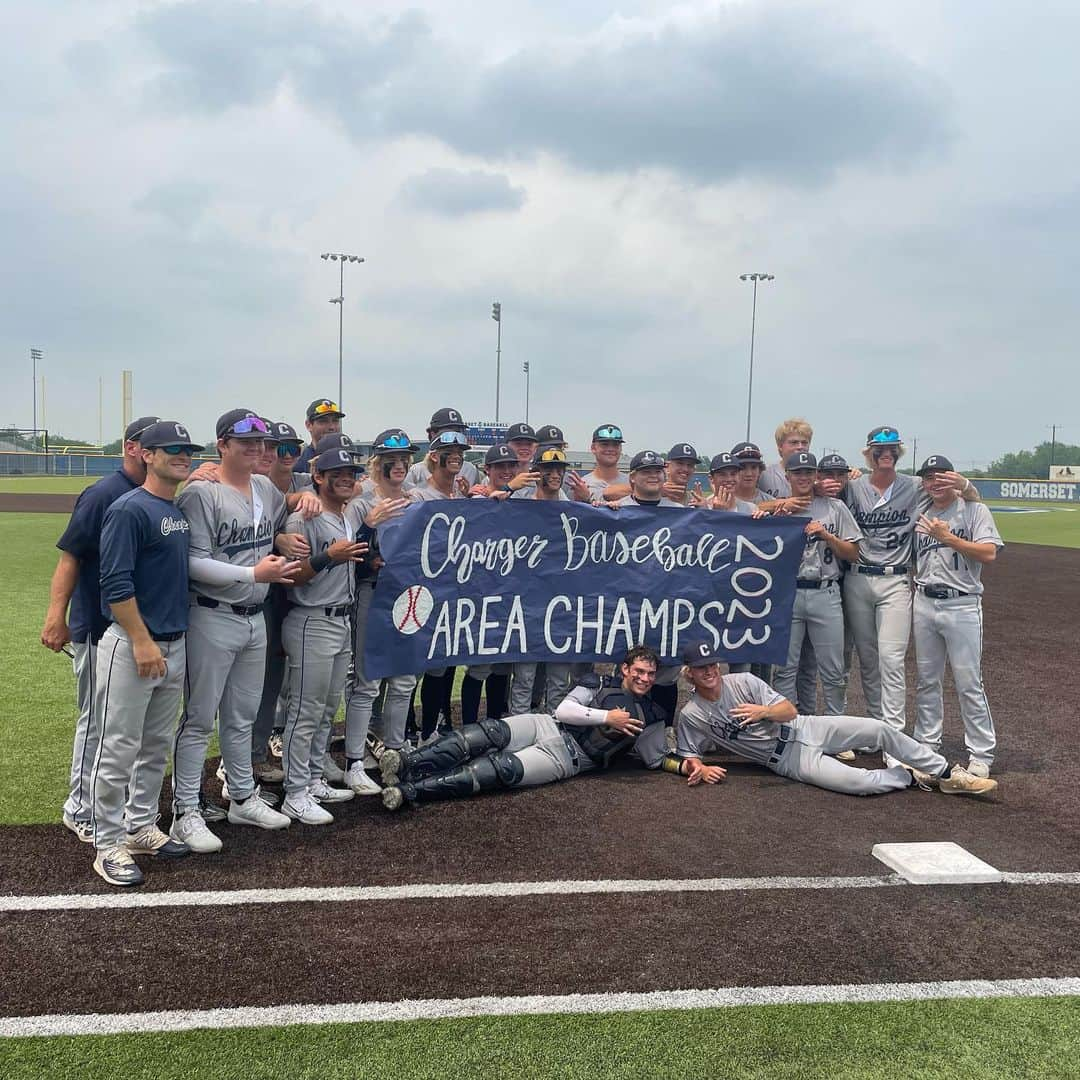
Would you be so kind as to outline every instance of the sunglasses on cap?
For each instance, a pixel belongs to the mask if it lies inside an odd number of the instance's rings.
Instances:
[[[431,441],[431,446],[457,446],[466,448],[470,445],[464,433],[457,431],[443,431],[434,437]]]
[[[379,449],[408,449],[411,444],[408,436],[402,433],[388,436],[379,444]]]
[[[190,446],[181,444],[171,444],[166,446],[158,447],[163,452],[170,456],[177,456],[183,454],[190,456],[193,452]]]
[[[890,428],[883,428],[875,432],[870,442],[873,444],[892,444],[898,442],[900,437],[897,430]]]
[[[313,415],[321,415],[329,413],[339,413],[340,409],[336,403],[328,401],[324,401],[316,406],[313,411]]]
[[[277,458],[282,458],[299,456],[301,451],[301,447],[299,443],[278,443],[276,450]]]
[[[598,440],[624,441],[624,437],[620,427],[609,425],[597,429],[594,438]]]
[[[260,418],[255,416],[249,416],[241,419],[232,424],[226,434],[238,435],[249,434],[253,432],[258,432],[265,435],[269,433],[268,425]]]

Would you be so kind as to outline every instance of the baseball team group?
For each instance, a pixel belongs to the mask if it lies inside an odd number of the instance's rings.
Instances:
[[[777,459],[768,464],[758,445],[744,441],[708,460],[708,489],[694,475],[704,460],[689,443],[635,453],[624,472],[624,435],[618,424],[601,424],[591,435],[592,471],[569,469],[563,432],[555,425],[510,424],[504,441],[486,450],[482,468],[467,459],[468,429],[459,410],[442,407],[431,417],[423,456],[401,427],[381,431],[365,456],[341,429],[344,414],[334,401],[320,397],[306,408],[305,434],[246,409],[231,409],[216,421],[217,459],[192,470],[193,454],[203,451],[180,422],[147,415],[127,426],[121,468],[83,491],[61,538],[41,642],[73,657],[79,710],[63,824],[95,851],[94,870],[115,887],[144,881],[136,856],[172,858],[221,850],[215,823],[274,829],[332,823],[331,805],[360,796],[379,796],[386,808],[562,780],[630,755],[645,767],[680,774],[691,785],[719,783],[726,770],[706,759],[725,753],[832,791],[868,796],[911,787],[980,797],[991,792],[996,739],[982,678],[982,570],[1003,545],[991,515],[968,480],[943,455],[928,456],[914,476],[896,471],[905,449],[898,430],[884,425],[869,432],[858,469],[835,453],[814,457],[809,423],[788,419],[775,432]],[[714,641],[688,641],[677,660],[636,645],[613,669],[575,661],[470,665],[460,683],[461,725],[450,725],[453,667],[372,680],[362,662],[372,595],[383,563],[379,541],[418,500],[505,499],[566,500],[676,512],[796,515],[807,519],[787,660],[775,669],[728,664]],[[951,765],[941,756],[945,663],[954,672],[968,761]],[[917,670],[914,728],[906,729],[905,655],[913,632]],[[856,655],[869,717],[846,714],[848,672]],[[205,793],[207,758],[216,727],[224,808]],[[173,819],[167,832],[159,827],[159,799],[171,758]],[[345,696],[344,763],[330,755],[332,725]],[[881,754],[881,768],[851,765],[857,752]],[[680,677],[692,692],[679,709]]]

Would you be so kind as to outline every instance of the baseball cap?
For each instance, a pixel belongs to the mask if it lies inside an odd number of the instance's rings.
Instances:
[[[359,471],[363,470],[349,449],[342,447],[327,450],[319,454],[311,463],[313,471],[325,472],[333,469],[350,468]]]
[[[262,418],[249,409],[240,409],[230,410],[218,418],[216,425],[216,437],[220,439],[225,437],[246,439],[266,439],[269,433],[269,426]]]
[[[270,430],[267,437],[276,442],[290,442],[303,443],[304,439],[299,435],[293,426],[285,422],[271,422],[269,425]]]
[[[537,442],[538,440],[535,429],[527,423],[521,422],[510,425],[507,429],[504,436],[506,442],[513,440],[527,440]]]
[[[790,471],[816,471],[818,467],[817,459],[813,454],[808,451],[799,451],[788,456],[784,463],[785,470]]]
[[[740,462],[730,453],[724,451],[713,456],[710,462],[710,473],[729,469],[736,470],[740,467]]]
[[[662,468],[664,464],[663,458],[657,452],[650,450],[644,450],[637,453],[631,460],[629,468],[630,472],[644,468]]]
[[[403,429],[387,429],[378,434],[372,444],[372,454],[399,452],[415,452],[416,448],[412,443],[410,438]]]
[[[339,432],[327,434],[319,440],[314,449],[314,456],[317,457],[331,450],[344,449],[354,453],[359,452],[354,449],[354,442],[348,435]]]
[[[437,410],[432,416],[428,426],[430,431],[439,431],[449,429],[458,429],[463,430],[467,427],[460,411],[450,407],[444,407]]]
[[[151,424],[141,432],[139,439],[142,449],[152,449],[156,448],[178,446],[190,452],[201,451],[203,446],[192,441],[186,426],[176,421],[158,421]]]
[[[690,642],[682,648],[681,655],[684,665],[692,668],[709,666],[722,660],[723,658],[711,643],[706,641]]]
[[[950,472],[955,471],[953,464],[950,460],[942,455],[931,455],[926,459],[918,470],[917,475],[921,476],[929,472],[946,471]]]
[[[695,464],[699,463],[700,457],[694,447],[686,442],[679,444],[675,444],[668,453],[667,460],[692,460]]]
[[[552,446],[540,448],[532,463],[533,467],[538,468],[565,466],[567,462],[566,454],[562,449]]]
[[[901,439],[898,430],[894,427],[886,425],[874,429],[867,435],[867,447],[883,445],[897,445],[901,443]]]
[[[513,450],[506,443],[500,443],[489,448],[486,453],[484,460],[484,465],[487,466],[504,462],[517,463],[518,459]]]
[[[322,418],[342,418],[346,415],[340,409],[338,404],[327,398],[321,398],[313,401],[307,406],[306,419],[310,421]]]
[[[763,462],[763,456],[759,447],[751,442],[741,442],[732,447],[731,455],[741,461],[755,461],[761,463]]]
[[[140,434],[153,425],[159,422],[161,418],[156,416],[145,416],[137,419],[128,424],[125,430],[124,437],[124,441],[139,441]]]
[[[839,471],[848,472],[849,468],[848,464],[842,456],[835,453],[824,455],[819,461],[818,466],[819,471]]]
[[[545,425],[535,430],[538,440],[542,446],[555,445],[560,446],[566,442],[563,430],[554,425]]]
[[[616,441],[621,443],[625,441],[621,428],[615,424],[602,424],[593,430],[591,441]]]

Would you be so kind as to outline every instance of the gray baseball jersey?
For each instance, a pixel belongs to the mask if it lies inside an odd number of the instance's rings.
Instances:
[[[982,564],[941,543],[931,536],[917,533],[915,538],[916,548],[915,584],[919,586],[941,586],[974,595],[981,595],[984,591],[981,579]],[[984,504],[967,502],[957,498],[951,506],[943,510],[932,506],[926,514],[946,522],[951,532],[961,538],[974,543],[992,543],[1001,549],[1004,545],[990,512]]]
[[[589,490],[592,499],[600,499],[609,486],[629,483],[628,475],[620,472],[614,481],[609,481],[596,476],[594,472],[584,473],[582,478]]]
[[[677,727],[677,750],[680,757],[701,757],[707,753],[722,750],[760,764],[767,764],[775,749],[780,731],[779,723],[771,721],[758,721],[742,726],[728,714],[738,704],[772,705],[786,700],[759,678],[747,672],[723,676],[719,700],[711,703],[694,692],[680,712]]]
[[[511,499],[536,499],[536,489],[535,485],[529,485],[514,492],[508,497]],[[560,488],[557,499],[551,501],[572,501],[566,492],[564,488]]]
[[[843,540],[856,542],[863,540],[863,534],[846,505],[838,499],[815,496],[804,513],[813,520],[820,521],[829,533]],[[808,539],[797,575],[799,579],[828,581],[841,577],[841,567],[833,551],[824,540]]]
[[[210,558],[238,566],[253,567],[263,558],[272,553],[275,535],[279,532],[287,517],[285,497],[266,476],[252,475],[251,480],[251,498],[223,483],[198,483],[186,485],[175,502],[191,524],[190,554],[194,558]],[[227,604],[250,605],[262,604],[269,587],[267,583],[243,582],[221,585],[191,580],[191,587],[194,592]]]
[[[294,494],[306,491],[313,491],[314,487],[311,474],[307,472],[293,472],[291,475],[288,494]]]
[[[898,474],[884,497],[871,485],[868,473],[848,483],[843,493],[844,500],[864,534],[859,550],[859,563],[871,565],[898,566],[908,565],[912,558],[912,534],[919,515],[931,502],[917,479],[907,474]]]
[[[293,604],[306,607],[334,607],[352,603],[353,585],[352,563],[347,562],[333,563],[308,581],[293,587],[290,592]],[[303,535],[310,546],[313,555],[326,551],[337,540],[350,540],[356,535],[352,526],[347,523],[345,517],[325,511],[317,516],[306,520],[300,513],[294,513],[287,520],[286,531]]]
[[[766,467],[762,472],[758,481],[758,486],[767,499],[787,498],[791,496],[791,489],[784,466],[778,462]]]
[[[409,490],[426,486],[430,476],[430,472],[425,459],[414,464],[409,470],[403,483],[403,490]],[[465,460],[458,476],[465,479],[470,487],[481,482],[480,474],[476,466],[471,462]]]
[[[447,496],[430,485],[426,478],[422,484],[407,490],[408,497],[415,501],[432,501],[463,498],[455,483],[452,488],[451,495]]]

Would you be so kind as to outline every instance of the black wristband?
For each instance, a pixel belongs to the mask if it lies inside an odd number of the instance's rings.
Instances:
[[[512,493],[514,491],[509,484],[504,484],[501,490],[508,493]]]
[[[315,573],[319,573],[329,567],[332,561],[328,553],[324,551],[316,555],[311,556],[309,561],[312,569]]]

